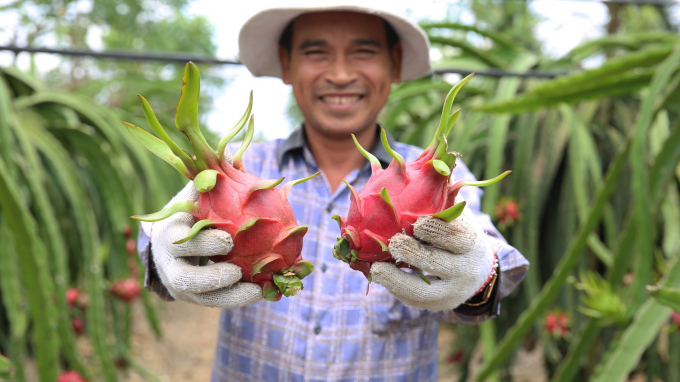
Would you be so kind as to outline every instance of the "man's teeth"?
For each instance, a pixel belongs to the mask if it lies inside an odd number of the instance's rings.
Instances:
[[[326,96],[322,97],[323,102],[338,104],[344,104],[351,103],[355,102],[359,100],[360,96]]]

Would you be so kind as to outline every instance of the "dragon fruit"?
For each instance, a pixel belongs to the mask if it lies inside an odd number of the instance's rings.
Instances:
[[[197,220],[186,237],[174,243],[179,244],[192,238],[202,229],[208,227],[224,230],[233,238],[234,245],[231,252],[209,258],[215,262],[227,261],[242,268],[242,281],[257,283],[262,287],[264,298],[270,301],[279,301],[282,295],[293,296],[303,288],[302,279],[313,271],[312,264],[302,259],[301,251],[307,226],[298,226],[292,209],[287,200],[287,195],[292,186],[312,178],[319,174],[286,183],[281,189],[274,188],[285,179],[264,180],[245,172],[242,157],[245,150],[252,140],[254,131],[254,117],[249,115],[252,109],[252,91],[249,104],[242,118],[219,143],[217,153],[209,145],[202,134],[198,125],[198,101],[200,82],[198,68],[190,61],[185,68],[182,89],[175,116],[176,127],[189,138],[195,154],[191,156],[173,142],[159,123],[147,101],[140,95],[145,116],[152,129],[160,139],[129,123],[124,123],[131,133],[148,149],[172,165],[193,182],[200,195],[197,203],[186,201],[178,202],[156,213],[132,218],[143,221],[159,221],[179,212],[191,213]],[[225,146],[245,125],[249,118],[249,123],[242,145],[234,155],[232,165],[224,154]]]
[[[413,225],[420,216],[428,215],[449,222],[456,218],[462,213],[465,202],[454,204],[455,197],[464,185],[484,186],[498,182],[511,171],[507,171],[495,178],[485,181],[460,181],[450,184],[451,173],[460,154],[448,151],[447,137],[461,110],[448,115],[455,97],[460,88],[472,77],[472,73],[455,85],[447,95],[438,129],[430,144],[415,161],[406,164],[402,156],[389,147],[384,127],[381,131],[382,144],[393,159],[390,165],[383,171],[378,159],[361,147],[354,137],[354,141],[360,151],[371,163],[372,175],[359,194],[349,183],[345,182],[351,193],[349,211],[347,217],[333,216],[339,225],[341,233],[333,250],[334,257],[349,264],[352,269],[360,271],[371,281],[370,268],[372,262],[396,262],[388,250],[389,239],[396,234],[402,232],[413,236]],[[399,267],[415,269],[425,281],[430,283],[420,270],[407,264],[399,263]]]

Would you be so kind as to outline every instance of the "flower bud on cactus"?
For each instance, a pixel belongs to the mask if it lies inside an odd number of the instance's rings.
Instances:
[[[674,311],[673,311],[671,315],[671,320],[673,324],[677,330],[680,330],[680,312]]]
[[[79,296],[79,292],[77,288],[71,287],[66,291],[65,296],[66,301],[69,306],[74,307],[78,301]]]
[[[545,318],[544,327],[548,333],[552,336],[556,338],[563,338],[568,334],[570,325],[569,321],[569,317],[566,313],[557,311],[553,311],[548,313]]]
[[[88,382],[76,371],[71,370],[69,371],[65,371],[60,374],[57,379],[57,382]]]
[[[77,335],[81,335],[84,331],[84,322],[82,318],[78,317],[73,317],[71,322],[73,327],[74,331]]]
[[[248,107],[242,118],[219,143],[217,152],[208,145],[198,125],[199,71],[193,63],[188,63],[185,69],[181,93],[175,116],[176,125],[190,140],[194,151],[193,155],[188,154],[172,141],[159,123],[145,99],[140,96],[146,118],[159,139],[132,124],[124,123],[128,128],[147,148],[166,161],[191,180],[201,194],[197,203],[185,201],[176,203],[157,213],[132,218],[144,221],[159,221],[179,212],[190,213],[197,221],[186,237],[174,243],[179,244],[192,238],[203,228],[216,228],[228,232],[233,239],[234,247],[228,254],[210,257],[213,262],[226,261],[238,265],[242,270],[242,281],[257,283],[263,288],[263,298],[272,301],[278,301],[282,295],[293,296],[303,288],[301,280],[314,270],[312,264],[303,260],[301,256],[303,237],[307,231],[307,226],[298,226],[292,209],[287,200],[287,194],[292,186],[310,179],[318,174],[302,179],[289,182],[280,189],[275,188],[284,179],[264,180],[245,172],[242,157],[254,135],[254,117],[249,118],[252,107],[252,92]],[[233,165],[224,154],[226,145],[250,120],[241,148],[233,155]]]
[[[486,186],[497,182],[507,175],[508,171],[493,179],[479,182],[461,181],[450,184],[451,173],[460,154],[448,151],[448,146],[446,138],[459,114],[459,110],[449,115],[455,95],[460,89],[473,75],[469,75],[453,87],[446,97],[440,124],[430,144],[422,154],[413,162],[405,163],[403,157],[389,147],[384,129],[380,132],[382,143],[386,150],[393,158],[391,164],[383,171],[378,159],[361,147],[354,137],[355,143],[360,151],[371,163],[372,175],[359,194],[350,184],[346,183],[351,192],[349,212],[346,217],[332,216],[339,223],[341,235],[333,251],[334,257],[349,264],[351,268],[360,271],[370,280],[370,267],[372,262],[396,262],[388,250],[389,239],[397,233],[404,232],[408,235],[413,235],[413,225],[420,216],[428,215],[449,222],[458,217],[465,206],[465,202],[454,204],[455,197],[464,185]],[[414,268],[402,263],[400,267]],[[430,282],[416,269],[426,282]]]
[[[136,279],[132,278],[128,278],[119,280],[113,283],[110,290],[113,296],[125,302],[129,302],[139,296],[141,292],[141,285]]]
[[[137,247],[136,242],[136,241],[132,239],[128,239],[126,242],[126,251],[128,255],[134,255],[136,252]]]

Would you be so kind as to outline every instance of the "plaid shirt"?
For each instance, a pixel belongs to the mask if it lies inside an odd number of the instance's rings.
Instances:
[[[283,298],[276,303],[263,301],[241,308],[222,311],[212,376],[212,381],[284,381],[288,382],[309,381],[379,382],[416,381],[437,381],[438,352],[437,347],[438,321],[478,324],[497,314],[500,306],[497,299],[510,293],[523,278],[529,263],[517,250],[508,245],[493,225],[488,215],[482,214],[479,209],[482,191],[475,187],[463,187],[461,193],[491,239],[500,264],[501,276],[495,300],[487,310],[470,314],[459,311],[433,312],[404,305],[382,286],[374,283],[370,285],[370,293],[366,295],[367,281],[363,275],[333,258],[332,249],[339,234],[337,223],[330,218],[333,214],[346,215],[349,205],[349,189],[343,184],[333,193],[323,174],[292,189],[288,197],[299,225],[309,225],[302,251],[303,258],[314,265],[314,272],[303,280],[305,289],[292,298]],[[309,176],[319,169],[307,146],[303,129],[297,129],[288,139],[254,144],[246,151],[244,159],[247,171],[264,179],[280,178],[297,179]],[[167,299],[167,292],[158,279],[149,250],[149,237],[140,229],[139,247],[142,260],[148,267],[146,285]],[[372,174],[367,161],[363,167],[350,173],[345,179],[360,191]],[[389,136],[390,145],[409,162],[419,155],[419,149],[396,141]],[[475,179],[459,159],[453,173],[455,179]],[[392,159],[378,141],[371,152],[386,165]]]

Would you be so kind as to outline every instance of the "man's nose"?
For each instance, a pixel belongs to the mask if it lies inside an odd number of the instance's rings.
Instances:
[[[345,86],[353,83],[357,78],[357,73],[352,64],[343,58],[337,58],[327,72],[326,80],[336,86]]]

